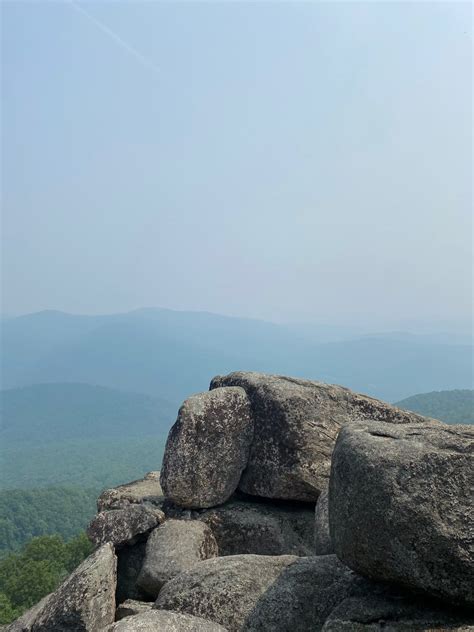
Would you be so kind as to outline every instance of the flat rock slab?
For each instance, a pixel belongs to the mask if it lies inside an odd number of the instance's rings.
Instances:
[[[232,387],[218,389],[192,396],[184,402],[179,411],[177,420],[171,429],[167,440],[161,473],[161,484],[166,498],[183,507],[198,508],[205,508],[218,505],[228,500],[238,486],[241,474],[247,463],[253,432],[253,422],[250,410],[250,404],[244,389]]]
[[[315,510],[314,531],[314,553],[317,555],[326,555],[334,553],[334,548],[331,540],[329,528],[329,512],[328,491],[324,489],[321,493],[316,504]]]
[[[419,423],[427,420],[423,417],[397,408],[386,403],[351,391],[345,388],[302,379],[248,372],[236,372],[228,375],[215,377],[211,383],[210,389],[235,386],[243,388],[250,399],[255,428],[248,464],[242,476],[239,487],[245,493],[264,497],[315,502],[320,494],[328,485],[331,457],[337,435],[342,426],[360,420],[383,420],[394,424]]]
[[[179,520],[170,519],[151,533],[146,544],[146,550],[143,565],[137,580],[137,585],[153,598],[156,598],[163,585],[178,574],[192,567],[201,561],[217,556],[218,552],[217,544],[210,528],[205,524],[199,521]]]
[[[305,632],[318,630],[337,603],[351,594],[358,582],[363,580],[357,577],[334,556],[316,557],[237,555],[208,560],[177,576],[162,588],[154,607],[182,612],[203,617],[222,625],[230,631],[251,630]]]
[[[345,427],[340,433],[334,453],[329,491],[330,527],[332,541],[338,557],[356,571],[371,578],[395,583],[457,603],[474,605],[474,507],[473,503],[474,461],[474,428],[470,426],[424,425],[397,426],[381,423],[361,424]]]
[[[105,628],[113,623],[115,614],[116,559],[112,545],[106,544],[84,560],[76,570],[62,583],[58,589],[33,608],[34,614],[28,622],[29,627],[13,628],[11,630],[26,630],[33,632],[96,632]]]
[[[154,602],[149,602],[130,599],[126,600],[117,607],[115,616],[116,622],[124,618],[147,612],[152,608]]]
[[[221,506],[200,512],[197,517],[211,528],[217,542],[220,556],[243,554],[274,555],[292,555],[305,556],[313,554],[314,512],[312,506],[292,505],[288,503],[277,505],[248,500],[231,500]]]
[[[99,497],[97,501],[97,506],[98,512],[113,509],[122,509],[131,504],[150,504],[159,506],[163,499],[163,492],[160,483],[160,471],[154,471],[148,473],[144,478],[113,488],[105,490]]]
[[[148,612],[125,618],[111,626],[108,632],[214,632],[225,632],[225,628],[209,621],[193,616],[172,612],[156,610],[152,610]]]
[[[104,543],[109,542],[116,546],[120,546],[129,542],[133,542],[137,536],[147,533],[165,520],[165,514],[159,509],[141,505],[130,505],[122,509],[104,511],[96,515],[87,528],[87,534],[89,539],[96,546],[100,546]]]

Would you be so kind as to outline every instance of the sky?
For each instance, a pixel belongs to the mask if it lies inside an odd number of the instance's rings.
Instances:
[[[76,313],[108,313],[150,306],[206,311],[284,322],[352,324],[378,330],[411,327],[467,328],[472,318],[472,13],[471,3],[359,2],[82,2],[2,1],[2,311],[11,315],[53,308]]]

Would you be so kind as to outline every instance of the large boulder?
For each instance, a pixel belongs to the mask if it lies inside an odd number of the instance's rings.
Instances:
[[[183,614],[161,610],[149,610],[151,611],[141,613],[135,616],[129,616],[114,624],[107,632],[214,632],[226,632],[224,627],[200,618]]]
[[[146,592],[151,598],[156,598],[163,584],[181,572],[190,568],[200,561],[217,556],[218,550],[215,538],[207,525],[198,521],[187,521],[170,519],[152,532],[147,541],[145,557],[137,582],[138,586]]]
[[[83,561],[80,565],[60,586],[56,591],[44,599],[16,622],[9,627],[12,632],[94,632],[106,628],[114,622],[115,610],[116,560],[112,544],[106,544]]]
[[[292,555],[305,556],[314,554],[313,546],[314,518],[313,507],[295,504],[283,503],[276,505],[268,503],[257,502],[253,500],[233,499],[221,506],[202,511],[196,516],[210,527],[217,541],[220,556],[243,554],[276,555]]]
[[[161,473],[161,485],[166,497],[175,503],[184,507],[205,508],[223,503],[229,498],[238,486],[241,474],[247,463],[253,432],[253,425],[249,401],[243,389],[234,387],[218,389],[192,396],[184,402],[179,411],[177,420],[171,429],[167,440]]]
[[[329,524],[329,512],[328,491],[324,489],[321,493],[316,504],[315,510],[314,533],[314,553],[317,555],[326,555],[334,553],[334,548],[330,537]]]
[[[336,604],[354,592],[359,582],[366,582],[357,577],[334,556],[312,557],[237,555],[208,560],[177,576],[162,587],[154,608],[172,610],[203,617],[222,625],[232,632],[243,630],[264,630],[270,632],[298,632],[317,631]]]
[[[263,497],[307,501],[316,501],[319,495],[328,485],[331,457],[337,435],[343,425],[361,420],[380,420],[396,424],[419,423],[426,421],[423,417],[400,409],[375,399],[355,393],[345,388],[302,379],[248,372],[236,372],[228,375],[215,377],[211,383],[210,390],[225,387],[241,387],[246,391],[251,403],[255,427],[254,436],[247,467],[243,473],[239,486],[246,493]]]
[[[150,531],[165,520],[165,514],[159,509],[142,505],[130,505],[122,509],[104,511],[97,514],[87,528],[87,535],[91,542],[97,547],[109,542],[117,546],[136,541],[137,536],[145,534]]]
[[[111,509],[122,509],[131,504],[150,504],[159,506],[163,499],[163,494],[160,482],[160,471],[151,471],[143,478],[114,488],[108,489],[101,493],[97,501],[97,508],[99,512]]]
[[[469,426],[427,425],[397,426],[385,423],[362,423],[344,427],[340,434],[334,451],[329,491],[330,525],[331,538],[337,555],[354,570],[371,578],[395,583],[454,602],[474,605],[474,506],[473,502],[474,464],[474,428]]]
[[[331,612],[322,629],[322,632],[474,632],[474,612],[448,606],[443,608],[439,603],[434,603],[422,598],[399,594],[380,587],[370,589],[366,594],[349,597],[344,600]]]

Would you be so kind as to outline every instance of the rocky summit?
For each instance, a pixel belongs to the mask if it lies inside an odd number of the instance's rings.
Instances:
[[[272,632],[347,632],[474,631],[474,431],[467,425],[447,425],[338,386],[289,377],[240,372],[213,378],[209,392],[194,395],[184,402],[169,434],[161,471],[100,494],[97,513],[87,532],[96,549],[57,589],[7,628],[10,632],[86,631],[91,632],[185,631]]]

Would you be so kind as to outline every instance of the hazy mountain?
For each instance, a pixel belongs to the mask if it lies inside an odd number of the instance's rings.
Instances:
[[[448,423],[470,424],[474,423],[474,390],[453,390],[451,391],[437,391],[415,395],[398,402],[397,405],[405,409],[442,420]]]
[[[129,313],[105,316],[79,316],[56,312],[44,312],[3,320],[3,353],[2,360],[4,387],[16,387],[39,382],[82,382],[149,394],[178,404],[190,393],[207,389],[211,376],[235,370],[254,370],[294,375],[343,384],[390,401],[400,399],[416,392],[472,387],[472,347],[468,345],[441,344],[421,337],[384,335],[321,343],[324,332],[307,326],[285,326],[254,320],[226,317],[213,314],[155,309],[144,309]],[[325,334],[335,336],[334,330],[330,328]]]

